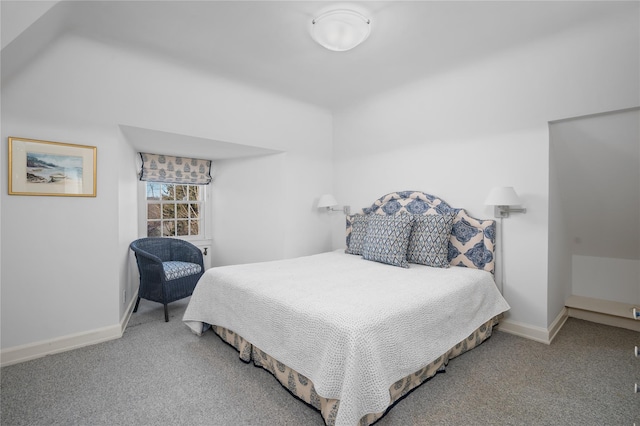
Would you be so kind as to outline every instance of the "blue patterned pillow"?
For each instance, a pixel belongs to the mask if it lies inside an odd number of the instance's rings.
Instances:
[[[411,215],[406,214],[387,216],[373,214],[369,217],[364,244],[363,253],[363,258],[369,260],[407,268],[409,267],[407,260],[407,249],[412,227],[412,219]]]
[[[443,268],[449,268],[448,251],[454,216],[449,214],[439,215],[441,214],[433,215],[415,216],[412,230],[407,251],[407,258],[408,262]]]
[[[348,217],[347,220],[347,224],[351,223],[351,233],[347,237],[347,247],[345,251],[347,254],[362,255],[367,227],[367,216],[360,214],[356,214]]]

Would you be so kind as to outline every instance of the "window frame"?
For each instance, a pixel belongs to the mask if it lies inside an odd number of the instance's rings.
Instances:
[[[211,241],[211,198],[211,185],[198,185],[202,187],[202,196],[203,200],[199,202],[200,204],[200,212],[199,235],[193,235],[158,236],[154,238],[173,238],[182,239],[198,245],[198,243],[206,243]],[[138,232],[139,238],[144,238],[148,237],[147,232],[147,214],[148,210],[147,189],[147,183],[156,184],[166,184],[161,182],[156,182],[138,181]],[[173,184],[177,186],[182,184]]]

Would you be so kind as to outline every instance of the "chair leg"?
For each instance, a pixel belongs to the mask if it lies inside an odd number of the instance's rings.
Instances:
[[[165,302],[164,306],[165,322],[168,322],[169,321],[168,312],[168,307],[166,303]]]
[[[134,308],[133,312],[137,312],[140,300],[140,297],[138,297]]]

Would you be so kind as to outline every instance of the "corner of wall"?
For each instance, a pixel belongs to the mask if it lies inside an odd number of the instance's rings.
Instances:
[[[547,329],[543,328],[506,319],[507,320],[501,320],[497,329],[504,332],[549,345],[556,336],[568,318],[568,314],[565,307]]]

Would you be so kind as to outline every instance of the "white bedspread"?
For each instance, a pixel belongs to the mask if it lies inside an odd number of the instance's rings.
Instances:
[[[393,383],[427,365],[470,334],[486,321],[510,308],[497,289],[490,273],[463,267],[441,269],[412,264],[406,269],[364,260],[360,257],[337,251],[287,260],[213,268],[208,270],[197,285],[184,316],[184,321],[197,334],[201,333],[203,323],[214,324],[230,329],[278,360],[312,380],[319,396],[341,400],[335,424],[354,426],[364,414],[384,411],[390,403],[388,389]]]

